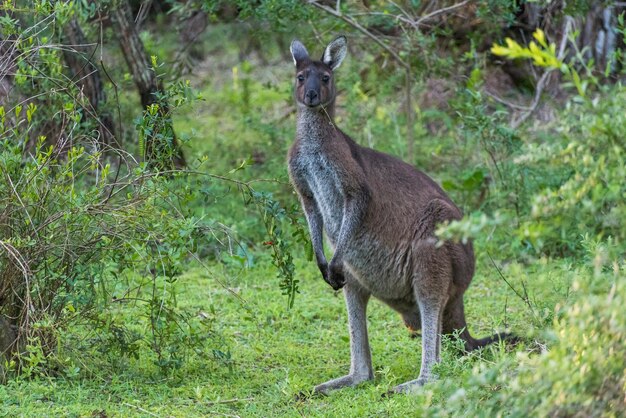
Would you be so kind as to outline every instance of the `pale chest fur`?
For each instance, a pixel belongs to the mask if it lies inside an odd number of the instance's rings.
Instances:
[[[305,144],[301,148],[296,156],[290,162],[290,173],[293,179],[303,186],[305,190],[312,195],[322,216],[325,231],[332,242],[336,240],[340,229],[343,217],[344,199],[345,195],[340,182],[335,164],[313,146],[309,146]]]

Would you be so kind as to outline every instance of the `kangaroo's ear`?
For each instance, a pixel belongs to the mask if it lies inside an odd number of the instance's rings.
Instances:
[[[293,40],[290,47],[291,54],[294,61],[294,65],[296,65],[300,62],[310,58],[307,50],[301,42],[297,40]]]
[[[326,48],[322,57],[322,61],[331,68],[332,71],[339,67],[347,54],[347,41],[345,36],[339,36],[331,42],[329,44]]]

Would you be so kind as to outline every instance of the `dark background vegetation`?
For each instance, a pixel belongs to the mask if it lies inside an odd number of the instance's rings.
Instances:
[[[84,416],[321,415],[615,416],[626,413],[625,223],[626,173],[625,3],[609,1],[289,1],[284,0],[8,1],[0,4],[0,402],[0,416]],[[398,156],[434,177],[466,213],[464,220],[439,228],[442,239],[474,239],[479,267],[467,304],[474,334],[509,328],[524,340],[516,347],[496,346],[471,355],[461,355],[453,338],[445,341],[439,380],[414,396],[380,400],[379,393],[418,372],[419,344],[407,338],[393,314],[375,304],[371,311],[376,382],[324,398],[293,396],[345,371],[347,339],[341,300],[323,285],[313,265],[305,222],[286,176],[285,155],[294,136],[295,108],[291,95],[293,66],[288,44],[297,36],[315,56],[338,34],[348,35],[349,57],[337,72],[339,93],[337,123],[359,143]]]

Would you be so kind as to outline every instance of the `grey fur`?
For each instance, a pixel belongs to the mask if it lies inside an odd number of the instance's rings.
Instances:
[[[323,57],[324,61],[296,60],[295,98],[298,105],[296,140],[289,152],[288,162],[290,177],[306,214],[318,266],[325,281],[335,290],[343,287],[349,319],[351,358],[350,374],[317,386],[314,390],[322,392],[354,385],[373,378],[370,351],[367,335],[366,306],[371,294],[400,313],[406,325],[413,330],[422,329],[422,360],[419,377],[394,388],[397,392],[412,391],[432,378],[431,368],[440,358],[441,333],[459,332],[468,351],[496,340],[498,336],[476,341],[468,332],[463,309],[463,294],[469,285],[474,271],[474,256],[471,243],[464,244],[448,242],[438,248],[434,232],[438,223],[461,218],[461,212],[433,180],[411,166],[393,157],[359,145],[333,124],[335,93],[332,68],[337,67],[345,55],[345,38],[330,43]],[[323,248],[323,229],[335,252],[328,263]]]

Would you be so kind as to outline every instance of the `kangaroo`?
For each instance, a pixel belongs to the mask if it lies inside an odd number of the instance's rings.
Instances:
[[[412,166],[394,157],[359,145],[334,124],[336,89],[333,74],[347,55],[347,40],[341,35],[327,46],[320,61],[312,60],[302,42],[294,39],[290,48],[296,70],[294,93],[297,105],[296,139],[289,151],[288,166],[290,177],[306,216],[315,257],[323,278],[334,290],[343,289],[348,315],[351,358],[349,374],[315,386],[314,391],[322,393],[374,379],[366,323],[366,307],[371,294],[398,312],[407,327],[414,331],[422,329],[422,357],[419,378],[394,387],[394,392],[412,392],[433,378],[431,367],[440,360],[441,334],[459,333],[468,352],[504,337],[498,334],[484,339],[474,339],[468,331],[464,313],[463,296],[473,276],[475,263],[472,243],[446,242],[439,247],[434,232],[438,223],[461,219],[462,213],[436,182]],[[323,245],[323,230],[335,252],[329,263],[325,257]]]

